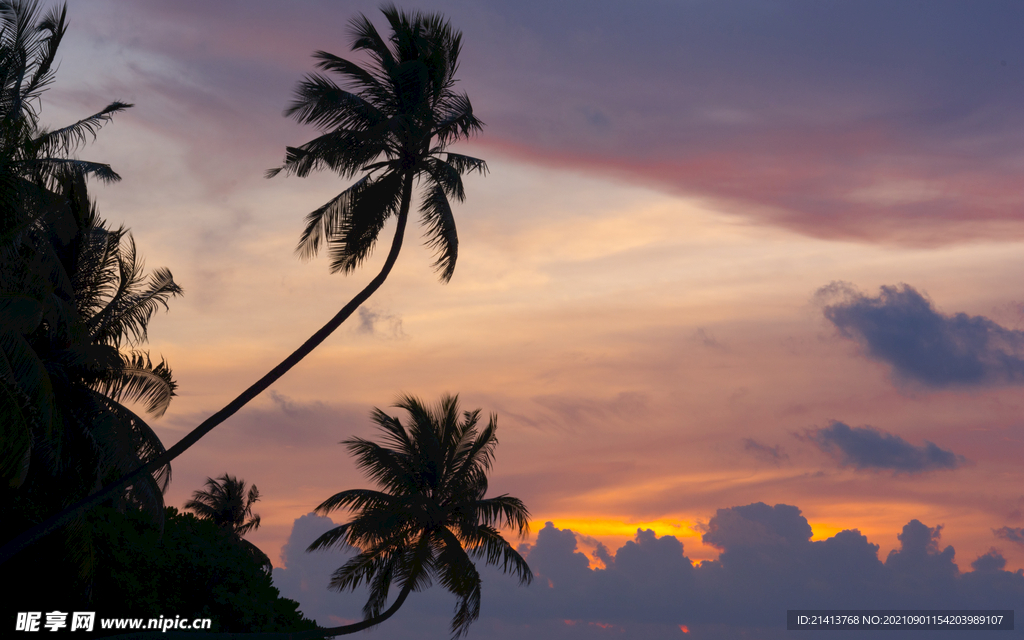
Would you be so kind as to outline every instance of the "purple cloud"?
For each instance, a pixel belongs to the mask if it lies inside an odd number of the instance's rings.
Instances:
[[[857,341],[868,357],[890,365],[896,381],[916,383],[935,389],[970,386],[1018,385],[1024,383],[1024,331],[1007,329],[983,316],[972,316],[962,313],[947,315],[936,311],[930,301],[912,287],[905,285],[881,287],[878,297],[869,297],[842,283],[834,283],[818,291],[821,298],[838,294],[841,299],[824,307],[824,315],[844,337]]]
[[[834,420],[828,427],[811,431],[805,437],[824,452],[832,456],[843,466],[852,466],[859,470],[891,470],[896,473],[917,473],[935,470],[956,469],[966,462],[965,457],[943,449],[927,440],[922,446],[914,446],[899,436],[884,432],[871,426],[853,427]]]
[[[1005,559],[994,549],[972,561],[973,572],[961,572],[954,561],[954,548],[940,546],[942,526],[929,527],[914,519],[897,535],[900,545],[881,562],[877,547],[856,530],[845,530],[825,540],[811,541],[811,528],[796,506],[755,504],[718,510],[708,523],[704,539],[722,550],[718,560],[693,566],[678,538],[638,530],[636,537],[613,553],[599,550],[606,568],[593,570],[577,545],[577,534],[546,524],[538,533],[536,543],[522,548],[537,578],[528,589],[491,568],[483,568],[482,615],[469,636],[511,640],[527,636],[542,640],[596,638],[606,633],[625,640],[680,638],[681,624],[696,636],[723,640],[738,637],[787,639],[784,622],[786,608],[943,608],[1014,609],[1024,597],[1024,571],[1005,572]],[[374,632],[383,639],[443,640],[448,637],[447,615],[453,603],[441,589],[429,589],[411,596],[401,612]],[[274,574],[283,595],[307,603],[308,595],[285,588],[278,578],[319,560],[286,555],[288,565]],[[315,537],[319,531],[312,520],[299,519],[291,537]],[[330,594],[332,598],[348,597],[357,612],[361,594]],[[301,610],[319,618],[322,605],[315,603]],[[852,639],[873,637],[846,631]],[[963,633],[962,638],[988,637]]]

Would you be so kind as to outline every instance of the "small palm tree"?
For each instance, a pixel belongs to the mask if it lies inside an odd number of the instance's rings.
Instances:
[[[194,491],[192,500],[185,504],[184,508],[193,512],[198,518],[211,520],[220,527],[240,537],[260,526],[260,516],[252,513],[253,505],[261,498],[255,483],[246,491],[246,482],[228,474],[224,475],[216,479],[208,478],[205,484],[208,489]]]
[[[480,411],[459,413],[457,397],[445,395],[435,408],[426,407],[416,398],[404,395],[395,406],[410,413],[411,423],[407,426],[376,408],[371,416],[383,435],[383,445],[356,437],[343,442],[362,470],[380,486],[380,490],[355,489],[339,492],[319,505],[317,512],[323,515],[344,507],[354,513],[351,521],[326,532],[310,545],[309,551],[345,545],[362,550],[334,573],[330,586],[338,591],[354,589],[365,583],[371,592],[363,611],[367,618],[360,623],[326,630],[328,635],[349,633],[381,623],[397,611],[411,591],[422,590],[436,580],[458,598],[451,628],[454,638],[464,634],[479,615],[481,580],[473,562],[473,557],[517,575],[521,584],[528,584],[533,576],[526,562],[501,535],[495,525],[504,526],[524,535],[528,532],[529,513],[521,500],[505,495],[484,499],[496,444],[496,415],[482,430],[477,427]],[[400,590],[392,605],[385,610],[392,583]]]
[[[210,520],[235,539],[259,562],[268,574],[272,569],[272,564],[269,558],[254,544],[241,537],[260,526],[260,515],[252,513],[253,505],[261,498],[255,483],[246,491],[246,482],[226,473],[217,479],[208,478],[206,482],[206,490],[198,490],[193,493],[192,499],[185,504],[184,508],[193,512],[198,518]]]

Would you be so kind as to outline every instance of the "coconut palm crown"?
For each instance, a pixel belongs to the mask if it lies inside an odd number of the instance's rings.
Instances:
[[[240,537],[260,526],[260,516],[252,513],[253,505],[261,498],[255,483],[246,492],[245,481],[226,474],[216,479],[208,478],[205,484],[207,490],[198,490],[193,493],[193,498],[185,504],[185,509],[190,510],[202,519],[209,519],[219,526]]]
[[[409,426],[375,408],[372,418],[383,435],[381,444],[356,437],[342,442],[355,458],[358,467],[380,486],[380,490],[355,489],[339,492],[319,505],[317,512],[323,515],[344,507],[354,514],[351,521],[322,534],[307,551],[349,545],[361,550],[333,574],[331,589],[352,590],[365,583],[371,594],[363,610],[368,622],[379,623],[394,613],[411,591],[419,591],[437,581],[458,598],[451,627],[454,638],[466,633],[471,622],[479,616],[481,579],[472,561],[475,557],[517,576],[521,584],[528,584],[533,576],[525,560],[499,533],[497,525],[512,529],[522,536],[528,533],[529,512],[521,500],[505,495],[485,499],[488,472],[493,462],[496,439],[496,416],[482,429],[478,428],[480,410],[460,414],[457,397],[445,395],[435,407],[427,407],[415,397],[403,396],[395,406],[408,411],[411,419]],[[384,610],[393,583],[401,590],[389,610]]]
[[[437,253],[436,269],[445,283],[453,276],[458,252],[458,238],[449,199],[465,200],[462,175],[471,171],[487,172],[483,160],[444,151],[449,145],[482,129],[482,122],[475,117],[467,94],[454,91],[462,35],[438,14],[406,13],[387,5],[382,10],[393,30],[387,42],[364,15],[351,21],[352,51],[364,53],[370,62],[365,67],[324,51],[314,53],[319,69],[335,73],[347,82],[344,88],[323,74],[309,73],[297,89],[294,102],[285,113],[300,122],[318,127],[323,134],[299,147],[288,147],[284,166],[267,172],[270,177],[282,171],[304,177],[314,170],[329,168],[347,179],[364,174],[357,182],[308,216],[297,250],[305,259],[316,255],[322,245],[328,245],[332,271],[351,272],[368,257],[385,222],[395,214],[399,220],[397,235],[403,232],[417,178],[423,185],[420,211],[428,243]]]

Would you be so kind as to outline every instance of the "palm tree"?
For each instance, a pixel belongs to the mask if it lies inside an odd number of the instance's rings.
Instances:
[[[355,489],[339,492],[316,507],[321,516],[342,508],[353,512],[352,520],[325,533],[310,545],[308,551],[346,545],[362,550],[334,573],[330,587],[339,591],[354,589],[365,583],[371,594],[363,610],[366,619],[360,623],[326,630],[328,635],[349,633],[381,623],[396,612],[410,594],[437,581],[458,598],[451,628],[454,638],[467,633],[470,624],[479,616],[481,580],[472,559],[477,558],[517,575],[521,584],[528,584],[533,576],[526,562],[500,534],[495,525],[509,527],[524,536],[528,531],[529,513],[521,500],[505,495],[484,499],[496,444],[496,416],[492,415],[486,428],[478,429],[480,410],[459,414],[458,398],[445,395],[433,409],[411,396],[403,396],[396,405],[411,414],[408,427],[376,408],[371,416],[383,435],[383,445],[356,437],[343,442],[362,470],[379,485],[380,490]],[[400,589],[393,603],[385,610],[392,583]]]
[[[184,508],[193,512],[201,519],[210,520],[244,546],[269,574],[272,569],[272,564],[268,556],[252,543],[241,537],[260,526],[260,515],[252,513],[253,505],[261,498],[255,483],[246,491],[246,482],[226,473],[218,479],[208,478],[205,484],[208,489],[194,491],[192,500],[185,504]]]
[[[443,283],[452,277],[458,253],[458,239],[449,199],[464,200],[463,174],[488,170],[483,160],[444,151],[449,145],[481,130],[483,123],[474,116],[468,96],[454,91],[462,35],[438,14],[405,13],[387,5],[382,10],[393,31],[386,41],[363,15],[350,22],[353,51],[365,52],[371,61],[367,68],[323,51],[315,53],[320,68],[345,77],[351,91],[318,74],[310,74],[297,88],[296,99],[286,113],[325,132],[301,147],[288,148],[284,166],[268,171],[268,178],[282,171],[304,177],[314,170],[328,168],[347,178],[366,173],[355,184],[309,215],[297,249],[301,256],[312,257],[326,244],[334,271],[351,272],[368,257],[384,224],[394,215],[397,221],[391,248],[380,273],[327,323],[281,363],[175,444],[166,453],[21,535],[0,549],[0,563],[66,520],[99,503],[143,475],[169,463],[266,389],[317,347],[384,283],[400,252],[417,179],[424,184],[420,212],[427,229],[427,241],[438,253],[435,266]]]
[[[66,6],[55,7],[42,16],[36,0],[0,0],[0,436],[4,444],[0,458],[0,500],[7,516],[4,537],[73,501],[136,470],[165,451],[153,430],[125,404],[140,401],[153,416],[162,414],[174,393],[174,381],[165,362],[152,363],[147,352],[138,348],[146,339],[146,325],[156,309],[181,292],[166,269],[145,275],[130,235],[124,229],[110,230],[98,217],[85,188],[89,175],[109,182],[121,179],[108,165],[74,158],[72,154],[117,113],[132,105],[116,101],[95,114],[66,127],[50,130],[39,127],[38,109],[42,91],[52,82],[57,49],[66,31]],[[101,499],[145,508],[157,519],[163,518],[162,497],[171,470],[165,462],[148,469]],[[66,530],[65,535],[77,545],[84,538]],[[56,522],[34,539],[62,524]]]
[[[254,483],[246,493],[245,481],[225,473],[218,479],[208,478],[205,484],[208,489],[194,491],[192,500],[185,504],[184,508],[193,512],[198,518],[211,520],[220,527],[227,530],[240,537],[260,526],[260,516],[252,513],[253,506],[260,498],[259,491]]]
[[[146,275],[130,234],[124,228],[109,230],[85,198],[83,182],[72,200],[72,207],[89,207],[77,236],[67,249],[74,269],[57,274],[67,287],[53,286],[45,297],[32,296],[25,288],[8,288],[9,279],[5,277],[3,316],[22,320],[7,325],[0,341],[0,370],[8,394],[10,413],[21,417],[6,426],[20,425],[25,432],[8,434],[8,459],[18,463],[2,469],[12,485],[18,487],[29,478],[38,482],[48,475],[66,484],[68,469],[78,469],[78,488],[63,485],[62,496],[84,493],[118,478],[164,452],[164,446],[146,422],[124,405],[140,401],[150,415],[163,415],[177,388],[166,361],[152,362],[148,352],[138,348],[146,339],[148,322],[157,309],[182,292],[166,268]],[[131,502],[147,506],[158,518],[162,511],[162,492],[169,480],[170,469],[166,464],[124,494]],[[12,265],[11,278],[39,279],[39,273]]]

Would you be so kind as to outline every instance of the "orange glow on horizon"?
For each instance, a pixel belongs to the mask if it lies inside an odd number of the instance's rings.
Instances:
[[[598,538],[609,537],[634,539],[638,530],[653,530],[659,538],[668,535],[674,536],[681,539],[685,538],[696,539],[698,543],[702,534],[694,528],[694,522],[687,520],[677,520],[632,521],[625,519],[618,519],[587,517],[571,517],[567,518],[549,518],[544,521],[553,523],[557,529],[568,529],[578,534]]]

